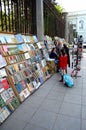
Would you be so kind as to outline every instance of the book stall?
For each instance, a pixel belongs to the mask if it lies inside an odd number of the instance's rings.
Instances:
[[[44,44],[44,41],[40,41],[40,43],[35,35],[28,36],[30,35],[14,34],[10,34],[0,33],[0,124],[4,122],[4,121],[20,104],[21,103],[34,92],[51,76],[48,65],[47,64],[47,59],[49,59],[49,53]],[[50,42],[48,44],[51,48],[52,43],[52,39],[47,40]]]

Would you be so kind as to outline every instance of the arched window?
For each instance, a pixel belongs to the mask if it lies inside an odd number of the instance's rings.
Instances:
[[[79,29],[83,29],[84,25],[84,21],[82,20],[80,20],[79,23]]]

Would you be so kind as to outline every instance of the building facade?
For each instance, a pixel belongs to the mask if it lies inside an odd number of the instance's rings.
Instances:
[[[77,11],[79,12],[74,12],[68,13],[67,18],[67,24],[68,24],[67,28],[67,32],[68,36],[67,34],[68,42],[73,42],[74,38],[78,38],[78,36],[82,35],[83,37],[83,41],[86,42],[86,11]]]

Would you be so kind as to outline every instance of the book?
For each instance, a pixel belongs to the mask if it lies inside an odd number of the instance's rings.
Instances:
[[[17,83],[23,79],[23,77],[22,73],[18,72],[20,73],[16,73],[13,77],[16,84]]]
[[[14,35],[15,34],[5,34],[4,36],[6,41],[8,44],[12,44],[15,43],[16,45],[17,41]]]
[[[11,97],[15,96],[14,92],[12,88],[8,88],[7,90],[10,96]]]
[[[8,76],[7,75],[7,74],[4,68],[3,68],[1,69],[0,70],[0,78]]]
[[[25,36],[28,44],[29,42],[30,44],[30,40],[28,36]]]
[[[35,48],[33,44],[29,44],[29,45],[31,49],[31,50],[35,50]]]
[[[19,51],[25,52],[28,51],[28,45],[24,43],[25,44],[18,44],[17,46]]]
[[[10,66],[11,65],[7,66],[7,68],[9,72],[10,75],[11,73],[11,75],[15,73],[16,71],[12,65]]]
[[[8,47],[5,45],[3,45],[2,48],[4,52],[8,53]]]
[[[9,88],[10,87],[8,82],[6,78],[5,78],[1,80],[2,85],[4,89],[5,90]]]
[[[5,41],[4,35],[0,35],[0,44],[6,44],[6,39]]]
[[[18,64],[14,64],[13,67],[15,71],[16,72],[20,71],[19,70]]]
[[[22,63],[18,64],[19,71],[20,70],[21,70],[26,67],[23,63]]]
[[[29,53],[27,52],[28,53],[24,53],[25,59],[29,59],[30,57]]]
[[[7,43],[11,43],[12,45],[12,42],[11,35],[9,34],[10,35],[6,34],[4,35],[6,42]]]
[[[34,34],[33,38],[35,42],[38,42],[38,40],[36,36]]]
[[[0,55],[0,68],[1,68],[7,65],[7,64],[4,57],[2,57],[1,53]]]
[[[24,89],[28,86],[26,86],[26,83],[23,79],[21,82],[20,80],[20,83],[23,89]]]
[[[39,49],[43,48],[42,47],[40,42],[38,42],[36,43]]]
[[[29,90],[26,88],[23,90],[24,97],[27,98],[30,94]]]
[[[32,84],[30,83],[26,83],[28,88],[30,92],[33,92],[34,88]]]
[[[30,43],[30,41],[28,37],[29,36],[23,35],[22,36],[23,38],[25,43]]]
[[[34,43],[34,40],[33,36],[28,36],[30,43]]]
[[[22,83],[17,83],[15,86],[16,89],[18,93],[21,93],[23,89],[22,85],[20,84]]]
[[[6,90],[2,92],[1,95],[1,96],[5,103],[11,98],[7,90]]]
[[[16,109],[11,105],[13,104],[10,103],[8,104],[7,105],[11,112],[12,112]]]
[[[18,43],[24,43],[24,40],[21,34],[16,34],[15,37]]]
[[[22,102],[26,99],[25,98],[23,91],[19,94],[21,102]]]
[[[8,111],[7,107],[3,107],[3,111],[2,112],[5,118],[6,119],[10,114],[9,109]]]
[[[2,108],[6,105],[2,97],[1,96],[0,94],[0,107]]]

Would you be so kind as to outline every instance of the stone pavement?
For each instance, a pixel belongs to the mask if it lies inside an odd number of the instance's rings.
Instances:
[[[86,56],[84,53],[82,60],[81,66],[81,70],[79,73],[80,77],[76,79],[74,77],[74,83],[75,83],[73,88],[69,88],[63,85],[63,83],[58,82],[59,80],[59,73],[55,74],[48,80],[33,94],[20,105],[6,121],[0,126],[0,130],[86,130]],[[68,69],[68,73],[70,74],[71,70],[72,69]]]

